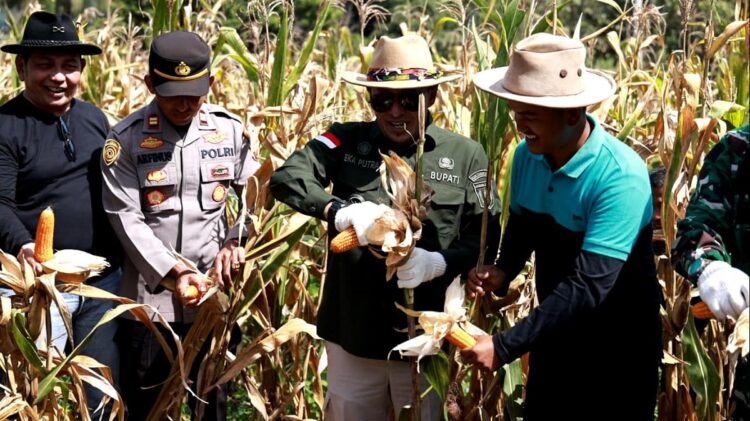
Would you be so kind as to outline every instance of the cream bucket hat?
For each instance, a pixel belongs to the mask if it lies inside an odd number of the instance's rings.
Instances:
[[[586,70],[585,65],[586,50],[580,40],[544,33],[537,33],[518,42],[511,56],[509,66],[485,70],[474,75],[473,82],[477,88],[504,99],[551,108],[576,108],[598,103],[614,94],[616,87],[614,80],[604,73],[594,70]]]
[[[410,34],[397,38],[381,37],[376,41],[370,67],[366,74],[349,71],[342,73],[343,80],[354,85],[392,89],[412,89],[433,86],[463,77],[458,74],[444,75],[435,68],[428,44],[425,39],[418,35]]]

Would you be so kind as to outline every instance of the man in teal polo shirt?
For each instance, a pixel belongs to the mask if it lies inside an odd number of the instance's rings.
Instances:
[[[512,165],[510,214],[497,266],[485,266],[470,273],[467,287],[470,296],[499,289],[501,295],[534,251],[539,305],[517,324],[492,336],[480,336],[476,346],[462,352],[463,359],[490,371],[530,352],[524,420],[653,420],[661,352],[660,295],[652,253],[652,205],[647,167],[633,150],[604,131],[594,117],[586,114],[586,107],[612,96],[616,85],[608,75],[585,69],[585,49],[581,41],[548,34],[537,34],[518,42],[509,66],[475,74],[474,85],[509,102],[518,129],[525,137],[517,148]]]

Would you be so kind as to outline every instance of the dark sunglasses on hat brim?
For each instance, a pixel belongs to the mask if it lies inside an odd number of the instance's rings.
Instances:
[[[398,101],[401,107],[407,111],[413,112],[417,112],[419,107],[419,93],[427,93],[423,90],[419,89],[410,89],[408,90],[402,90],[395,94],[382,92],[370,95],[370,105],[375,112],[386,112],[390,110],[395,102]]]

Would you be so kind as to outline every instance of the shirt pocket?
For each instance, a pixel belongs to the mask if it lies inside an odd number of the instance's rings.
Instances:
[[[201,163],[201,184],[200,188],[201,206],[203,210],[212,210],[220,208],[224,205],[230,184],[235,176],[235,169],[233,161],[210,161]]]
[[[342,174],[334,183],[333,195],[350,203],[360,203],[365,201],[369,201],[375,203],[382,203],[390,206],[389,198],[381,188],[381,183],[379,173],[375,172],[371,173],[353,172],[352,173]]]
[[[442,248],[447,248],[454,239],[458,236],[461,220],[461,216],[465,200],[466,192],[461,188],[456,186],[445,184],[438,184],[433,186],[434,192],[431,202],[430,210],[425,225],[425,230],[436,230],[440,244]]]
[[[138,168],[137,172],[139,180],[141,201],[143,211],[147,213],[151,213],[178,209],[178,201],[176,197],[177,187],[177,171],[174,164],[160,165],[143,166]]]

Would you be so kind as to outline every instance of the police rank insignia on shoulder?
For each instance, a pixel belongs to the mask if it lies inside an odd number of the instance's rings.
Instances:
[[[221,131],[214,131],[216,132],[209,133],[203,136],[203,137],[208,143],[217,144],[222,142],[227,139],[227,137],[225,133]]]
[[[115,162],[116,162],[119,157],[121,149],[121,146],[117,140],[111,138],[106,140],[102,150],[102,158],[105,164],[109,166]]]
[[[216,202],[222,202],[225,197],[227,192],[226,187],[223,186],[225,185],[220,184],[215,187],[215,188],[212,193],[212,199]]]
[[[151,128],[155,128],[159,126],[159,116],[156,114],[151,114],[148,116],[147,123],[150,129]]]
[[[155,149],[160,147],[164,145],[164,141],[158,138],[149,136],[149,137],[145,138],[140,144],[140,148],[151,149]]]

